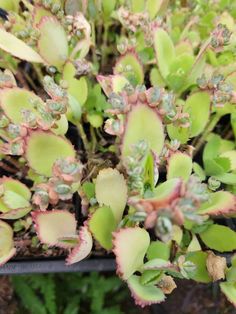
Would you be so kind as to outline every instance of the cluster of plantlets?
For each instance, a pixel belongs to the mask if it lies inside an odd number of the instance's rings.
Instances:
[[[174,278],[186,278],[205,283],[221,280],[220,287],[230,301],[236,305],[236,262],[233,254],[229,266],[221,253],[234,251],[236,247],[236,231],[231,229],[236,211],[236,164],[235,160],[236,110],[235,24],[236,6],[229,1],[178,1],[174,4],[170,1],[135,0],[83,1],[66,0],[8,1],[1,0],[0,7],[7,10],[6,20],[2,20],[0,32],[1,63],[0,86],[0,115],[1,165],[4,173],[0,187],[0,264],[4,264],[17,253],[13,236],[30,235],[35,246],[35,232],[42,247],[60,247],[69,253],[65,261],[68,265],[78,262],[90,255],[94,248],[114,253],[117,264],[117,273],[128,285],[137,304],[141,306],[162,302],[176,286]],[[76,216],[73,207],[73,194],[81,197],[81,214]],[[70,130],[77,130],[76,140],[70,137]]]

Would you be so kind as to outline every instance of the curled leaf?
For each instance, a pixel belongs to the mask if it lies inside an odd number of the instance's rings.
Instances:
[[[149,235],[147,231],[138,227],[134,228],[119,229],[119,231],[112,233],[114,234],[114,238],[113,242],[114,246],[114,250],[113,251],[116,257],[117,268],[117,272],[121,277],[122,279],[126,280],[136,271],[143,265],[143,260],[147,250],[150,243],[150,239]]]
[[[165,300],[165,296],[161,289],[153,285],[148,286],[140,284],[140,277],[135,275],[134,275],[129,278],[127,282],[133,298],[134,298],[136,305],[143,307],[154,304],[162,302]]]
[[[234,195],[229,192],[225,191],[219,191],[214,193],[210,194],[209,200],[201,205],[202,206],[198,209],[198,213],[204,215],[208,214],[209,215],[225,215],[233,213],[236,211],[236,199]]]
[[[42,244],[46,244],[50,246],[60,246],[60,242],[58,241],[60,238],[72,236],[76,234],[76,221],[74,215],[69,212],[65,210],[55,210],[51,211],[34,211],[31,213],[35,227],[36,232]]]
[[[87,257],[90,253],[91,252],[93,243],[91,233],[89,232],[87,227],[84,226],[80,228],[79,234],[78,245],[74,247],[69,255],[66,260],[66,264],[69,265],[76,263],[82,260]]]
[[[213,253],[214,252],[209,251],[208,254],[206,262],[207,269],[210,276],[212,277],[213,281],[216,281],[221,279],[225,279],[225,272],[227,268],[226,258],[224,257],[218,256]]]

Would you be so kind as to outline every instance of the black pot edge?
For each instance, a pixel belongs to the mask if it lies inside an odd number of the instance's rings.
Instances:
[[[94,271],[101,272],[111,272],[115,271],[116,267],[114,259],[95,259],[91,259],[85,260],[69,266],[65,265],[65,260],[40,260],[32,261],[34,260],[22,261],[11,261],[4,265],[0,267],[0,275],[10,275],[23,274],[46,273],[51,273],[82,272],[90,272]]]

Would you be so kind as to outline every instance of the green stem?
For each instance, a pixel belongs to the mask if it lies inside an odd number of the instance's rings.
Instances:
[[[211,118],[205,130],[201,136],[201,137],[196,140],[192,142],[192,144],[195,148],[193,155],[196,155],[197,153],[202,147],[208,136],[213,130],[219,121],[221,117],[222,116],[216,113]]]
[[[78,123],[77,126],[80,136],[83,142],[84,147],[87,153],[90,151],[90,144],[84,131],[83,127],[81,123]]]

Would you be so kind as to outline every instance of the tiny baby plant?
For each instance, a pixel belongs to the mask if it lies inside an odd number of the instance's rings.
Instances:
[[[0,186],[0,266],[15,256],[28,255],[64,255],[68,266],[95,254],[113,254],[116,260],[118,276],[126,282],[136,303],[142,307],[163,301],[176,287],[175,278],[191,279],[203,283],[220,281],[220,288],[230,302],[236,304],[235,252],[236,248],[235,216],[236,212],[236,66],[235,51],[236,29],[236,7],[234,1],[167,1],[137,0],[87,1],[64,0],[0,1],[0,7],[5,10],[0,22],[0,158],[1,171]],[[226,263],[225,252],[232,253]]]

